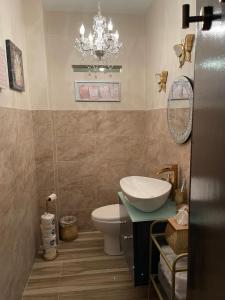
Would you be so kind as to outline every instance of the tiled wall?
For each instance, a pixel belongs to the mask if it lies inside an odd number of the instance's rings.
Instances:
[[[45,206],[45,197],[51,192],[56,191],[59,197],[58,202],[60,216],[71,214],[77,215],[79,220],[79,225],[82,230],[88,230],[93,228],[90,218],[90,214],[92,210],[100,206],[117,202],[117,192],[119,189],[119,178],[133,174],[144,175],[144,157],[147,150],[147,146],[145,136],[145,111],[56,111],[52,112],[42,111],[34,111],[33,116],[35,132],[37,171],[38,184],[40,195],[41,212]]]
[[[190,169],[191,149],[191,140],[190,140],[184,144],[179,145],[174,142],[170,134],[167,124],[167,109],[154,109],[146,112],[146,135],[147,139],[148,149],[146,160],[147,175],[154,175],[153,171],[157,170],[167,164],[178,164],[179,168],[180,185],[183,178],[186,178],[186,182],[187,192],[189,189]]]
[[[165,109],[159,109],[148,111],[35,111],[31,112],[23,110],[0,108],[0,150],[1,162],[0,175],[0,209],[0,232],[2,247],[0,247],[0,261],[1,269],[5,275],[0,283],[0,288],[3,299],[12,300],[19,299],[28,275],[35,253],[38,248],[39,226],[39,214],[38,201],[42,212],[44,211],[46,196],[53,192],[58,193],[59,215],[75,214],[79,219],[80,230],[93,230],[90,214],[92,210],[100,206],[117,202],[117,194],[120,178],[131,175],[154,175],[155,170],[167,163],[178,163],[181,168],[181,175],[189,179],[190,150],[191,142],[181,145],[176,145],[170,137],[167,126]],[[36,163],[36,176],[35,169],[34,152]],[[22,271],[17,274],[17,269]]]
[[[37,196],[33,137],[32,116],[31,112],[23,110],[0,108],[0,183],[0,235],[1,239],[0,258],[1,274],[2,274],[0,283],[1,299],[14,300],[21,299],[21,295],[32,265],[34,257],[38,248],[39,226],[39,220],[38,201]]]
[[[179,163],[185,176],[189,179],[190,143],[181,146],[174,143],[169,134],[166,121],[166,110],[140,111],[33,111],[36,150],[37,174],[41,213],[45,207],[45,198],[49,193],[56,192],[58,196],[58,210],[60,216],[74,214],[78,217],[81,230],[89,230],[93,228],[90,216],[91,211],[100,206],[117,202],[117,192],[119,188],[119,181],[122,177],[132,175],[153,175],[154,171],[166,163]]]

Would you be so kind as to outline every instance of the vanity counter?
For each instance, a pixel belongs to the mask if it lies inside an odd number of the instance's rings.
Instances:
[[[131,205],[127,199],[127,198],[122,192],[118,192],[118,196],[121,201],[126,208],[130,218],[132,222],[139,222],[154,221],[158,220],[167,219],[175,216],[176,214],[176,206],[175,202],[171,200],[167,200],[165,204],[157,210],[152,212],[144,212],[135,208],[135,207]]]

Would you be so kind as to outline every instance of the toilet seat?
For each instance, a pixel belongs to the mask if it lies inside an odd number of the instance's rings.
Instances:
[[[115,222],[120,221],[120,206],[119,204],[115,204],[113,205],[109,205],[105,206],[95,209],[92,213],[92,218],[99,221],[111,222]]]

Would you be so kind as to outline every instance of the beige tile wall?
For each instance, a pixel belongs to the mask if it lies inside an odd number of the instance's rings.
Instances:
[[[3,299],[12,300],[19,299],[31,267],[35,253],[38,248],[39,226],[39,213],[38,202],[43,213],[45,205],[45,197],[55,191],[59,197],[59,215],[75,214],[79,219],[80,230],[89,230],[93,229],[90,215],[91,211],[100,206],[117,202],[117,194],[120,178],[131,175],[153,175],[155,170],[167,163],[178,163],[181,168],[180,174],[189,180],[190,156],[190,142],[183,145],[176,145],[171,138],[167,129],[165,108],[148,111],[37,111],[29,112],[23,110],[0,108],[0,164],[0,204],[1,208],[0,215],[0,234],[2,241],[2,247],[0,247],[0,265],[5,275],[0,283]],[[36,175],[35,172],[35,159],[36,161]],[[19,272],[15,272],[18,268]]]
[[[5,275],[1,277],[0,283],[1,299],[14,300],[21,299],[22,292],[32,266],[33,262],[39,243],[39,214],[36,183],[33,137],[32,116],[31,112],[23,110],[0,108],[0,192],[0,235],[1,239],[0,258],[1,274]]]
[[[124,176],[135,174],[140,175],[144,175],[144,157],[147,151],[147,146],[145,136],[145,111],[55,111],[51,112],[43,111],[33,111],[34,126],[36,150],[37,174],[41,212],[43,212],[45,205],[45,197],[52,192],[56,192],[58,195],[59,216],[71,214],[78,215],[80,230],[88,230],[93,228],[90,218],[90,214],[92,210],[100,206],[117,202],[117,192],[119,189],[119,179]]]
[[[49,193],[56,192],[58,196],[58,210],[60,216],[70,214],[78,215],[80,230],[89,230],[93,228],[90,218],[91,211],[100,206],[117,202],[117,193],[120,188],[119,181],[122,177],[132,175],[153,175],[155,170],[167,163],[179,163],[181,170],[180,174],[188,179],[189,175],[190,143],[181,146],[174,143],[169,134],[166,121],[166,111],[162,109],[149,111],[33,111],[36,152],[37,175],[41,212],[45,209],[45,198]]]
[[[148,176],[154,175],[154,172],[166,164],[178,164],[179,168],[180,185],[183,178],[186,178],[186,182],[187,192],[189,189],[190,169],[191,149],[191,140],[181,145],[176,144],[173,140],[170,134],[167,124],[167,109],[154,109],[146,112],[146,135],[148,147],[148,150],[146,158],[146,172]]]

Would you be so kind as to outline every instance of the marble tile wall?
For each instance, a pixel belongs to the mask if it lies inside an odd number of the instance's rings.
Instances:
[[[117,202],[117,194],[120,178],[131,175],[151,176],[160,167],[168,163],[178,163],[180,167],[180,175],[189,181],[190,163],[190,141],[183,145],[176,145],[171,138],[166,124],[166,109],[161,109],[146,111],[36,111],[30,112],[23,110],[0,108],[0,191],[0,235],[2,240],[0,250],[0,259],[1,269],[5,275],[0,287],[2,299],[12,300],[20,299],[21,294],[32,264],[34,256],[39,244],[39,213],[45,210],[45,199],[50,193],[55,192],[59,195],[58,212],[59,216],[70,214],[78,216],[80,229],[84,231],[93,229],[90,214],[92,210],[100,206]]]
[[[22,292],[32,266],[33,262],[39,243],[39,214],[36,184],[36,180],[33,137],[32,113],[24,110],[0,108],[0,192],[0,235],[1,239],[0,258],[1,273],[5,275],[1,277],[0,285],[1,297],[2,300],[17,300],[21,299]]]
[[[89,230],[93,229],[92,223],[90,217],[92,210],[100,206],[113,203],[117,203],[117,192],[119,188],[119,179],[132,174],[145,175],[144,170],[144,158],[147,152],[147,146],[145,136],[145,111],[55,111],[51,112],[43,111],[33,111],[36,152],[38,186],[41,212],[43,212],[45,205],[45,197],[50,193],[55,191],[58,195],[58,211],[60,216],[71,214],[78,216],[80,230]]]
[[[154,175],[155,171],[162,167],[166,164],[178,164],[179,168],[180,185],[183,178],[185,178],[186,180],[187,193],[189,191],[190,175],[191,144],[191,140],[190,140],[184,144],[179,145],[174,142],[170,134],[167,124],[167,109],[154,109],[146,112],[146,136],[148,148],[146,158],[146,172],[148,176]]]
[[[56,192],[58,196],[58,216],[74,214],[78,217],[80,229],[84,231],[93,229],[90,217],[92,210],[100,206],[117,203],[117,192],[119,188],[119,181],[122,177],[132,175],[153,175],[155,170],[167,163],[179,163],[182,176],[189,177],[190,143],[181,146],[174,143],[169,134],[166,121],[166,113],[164,109],[148,111],[33,111],[36,162],[37,166],[37,183],[39,194],[41,213],[45,208],[45,198],[49,193]]]

